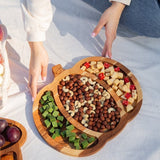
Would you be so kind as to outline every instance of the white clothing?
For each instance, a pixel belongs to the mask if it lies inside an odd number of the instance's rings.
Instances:
[[[46,38],[45,33],[48,28],[49,28],[50,22],[51,22],[53,13],[52,12],[52,8],[50,0],[22,0],[22,8],[24,24],[25,29],[27,33],[27,41],[33,41],[31,42],[40,41],[44,41]],[[123,4],[128,5],[130,4],[131,0],[108,0],[111,1],[115,1],[123,3]]]

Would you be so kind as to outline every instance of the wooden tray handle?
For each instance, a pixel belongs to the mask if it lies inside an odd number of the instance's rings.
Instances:
[[[59,64],[55,66],[53,68],[52,66],[52,71],[55,77],[57,76],[64,71],[64,70],[60,64]]]

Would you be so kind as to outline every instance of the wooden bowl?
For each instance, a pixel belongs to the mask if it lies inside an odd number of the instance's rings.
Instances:
[[[13,120],[8,119],[0,117],[0,119],[3,119],[7,121],[9,125],[10,126],[14,126],[18,127],[21,133],[21,136],[19,140],[17,141],[19,142],[13,143],[13,144],[7,141],[5,143],[0,149],[0,157],[1,159],[3,155],[4,156],[3,158],[5,159],[5,155],[7,156],[9,155],[15,157],[12,159],[17,160],[22,160],[22,158],[23,160],[21,151],[20,147],[25,143],[27,135],[26,129],[19,123]]]
[[[53,72],[55,77],[53,82],[50,84],[46,86],[39,92],[33,105],[33,116],[36,127],[40,134],[49,145],[59,151],[63,153],[68,155],[80,157],[84,156],[88,156],[95,153],[99,150],[104,146],[106,142],[110,140],[120,133],[127,123],[135,117],[138,113],[141,107],[142,103],[142,91],[141,89],[138,81],[131,71],[121,64],[120,63],[110,59],[102,57],[90,57],[79,61],[73,68],[66,70],[63,69],[61,65],[57,65],[53,67]],[[122,110],[120,113],[121,117],[119,124],[112,130],[103,133],[101,132],[97,132],[89,129],[85,127],[73,118],[71,117],[62,104],[59,97],[57,86],[58,86],[60,81],[65,77],[72,74],[80,74],[89,77],[93,80],[97,82],[105,88],[111,95],[114,99],[117,104]],[[97,138],[97,142],[89,148],[82,150],[76,150],[70,147],[61,137],[57,137],[56,139],[52,139],[49,135],[46,128],[42,123],[41,121],[41,117],[38,112],[39,102],[42,96],[46,91],[52,91],[56,103],[62,115],[72,124],[76,127],[77,131],[81,131],[91,136],[93,136]],[[138,97],[135,106],[134,105],[134,110],[128,113],[125,110],[122,104],[120,99],[115,92],[108,84],[103,81],[98,79],[95,75],[82,70],[81,67],[85,62],[89,62],[91,61],[99,61],[106,62],[118,67],[130,78],[132,82],[136,87]]]

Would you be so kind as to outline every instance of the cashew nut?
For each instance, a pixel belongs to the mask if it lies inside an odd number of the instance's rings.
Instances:
[[[64,105],[64,106],[67,112],[69,109],[69,105],[65,104],[67,105]]]
[[[70,90],[68,89],[67,89],[64,85],[62,89],[64,92],[68,92]]]
[[[71,79],[69,78],[71,77],[67,76],[62,80],[65,81],[69,81]]]
[[[108,109],[108,113],[112,113],[110,112],[115,111],[115,109],[111,107],[111,108]]]

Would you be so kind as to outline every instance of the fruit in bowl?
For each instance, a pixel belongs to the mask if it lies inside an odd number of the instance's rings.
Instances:
[[[11,143],[15,143],[20,139],[21,133],[18,127],[10,125],[9,125],[7,121],[3,119],[0,119],[0,147],[4,147],[2,146],[5,145],[6,140],[7,141]]]

